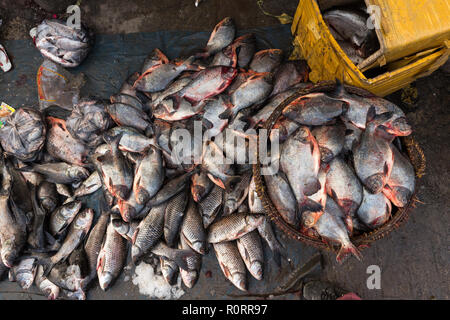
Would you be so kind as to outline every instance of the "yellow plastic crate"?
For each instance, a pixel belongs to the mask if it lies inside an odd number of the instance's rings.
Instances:
[[[381,10],[380,29],[376,30],[380,45],[380,49],[362,64],[366,66],[360,69],[349,59],[331,34],[322,16],[316,0],[300,0],[294,19],[291,30],[294,37],[294,51],[291,58],[296,59],[301,58],[306,60],[311,69],[310,78],[312,82],[340,79],[348,84],[364,88],[380,96],[384,96],[400,89],[420,77],[428,75],[437,69],[446,62],[450,54],[450,1],[446,0],[366,0],[366,5],[377,5]],[[372,78],[368,78],[361,72],[377,66],[386,66],[389,71]]]

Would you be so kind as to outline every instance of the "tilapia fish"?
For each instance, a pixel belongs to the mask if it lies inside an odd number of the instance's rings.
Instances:
[[[211,55],[221,50],[230,44],[233,40],[236,32],[234,22],[232,18],[226,17],[215,26],[212,32],[208,41],[205,49],[205,53],[198,54],[199,57],[206,57]]]
[[[194,201],[190,199],[185,213],[184,219],[181,226],[181,232],[180,237],[183,237],[186,242],[192,249],[200,254],[205,254],[207,248],[206,237],[206,232],[204,228],[202,218],[198,209],[198,205]]]
[[[120,126],[126,126],[131,127],[143,132],[147,135],[152,132],[152,126],[151,128],[150,118],[145,112],[130,105],[121,103],[114,103],[107,106],[106,109],[109,114],[116,124]]]
[[[322,210],[322,206],[306,197],[315,193],[320,189],[321,185],[317,178],[320,166],[320,153],[318,145],[316,141],[307,127],[300,127],[294,134],[289,137],[282,147],[280,161],[281,169],[285,174],[291,186],[297,201],[299,212],[308,210],[313,212]]]
[[[169,62],[167,57],[166,56],[160,49],[156,48],[155,49],[151,51],[149,55],[146,57],[144,61],[141,69],[141,73],[145,73],[146,71],[159,65],[164,64]]]
[[[314,194],[308,197],[308,198],[316,203],[320,204],[324,208],[325,208],[327,197],[327,187],[326,183],[327,179],[327,175],[330,169],[330,165],[325,165],[320,168],[318,175],[318,179],[322,187]],[[312,227],[317,221],[323,213],[323,209],[319,211],[307,211],[303,212],[301,217],[302,223],[301,227],[302,227],[301,231],[308,231],[303,228],[307,229]]]
[[[100,286],[102,290],[107,290],[115,279],[119,276],[125,266],[127,254],[127,244],[125,239],[114,230],[113,224],[109,222],[102,246],[98,256],[97,265],[97,274]]]
[[[270,96],[274,96],[289,89],[292,86],[297,84],[301,82],[306,82],[308,79],[308,68],[307,64],[305,60],[295,60],[282,63],[281,65],[275,73],[274,76],[274,83],[273,90]]]
[[[402,207],[406,206],[409,201],[414,193],[415,185],[415,175],[414,168],[409,160],[405,156],[401,154],[395,146],[391,145],[391,149],[393,150],[394,160],[392,171],[386,185],[384,186],[383,191],[384,194],[392,203],[398,207]]]
[[[362,135],[360,143],[354,148],[353,159],[354,164],[357,175],[368,191],[374,194],[381,192],[390,177],[394,160],[394,155],[390,146],[390,143],[376,133],[376,130],[379,124],[384,122],[392,116],[392,113],[385,113],[375,116],[375,111],[373,107],[368,112],[366,129]]]
[[[210,243],[216,243],[235,240],[244,235],[256,229],[264,220],[264,216],[260,214],[254,213],[235,213],[235,214],[228,216],[222,218],[213,223],[208,229],[207,241]]]
[[[245,264],[246,264],[247,268],[254,278],[261,281],[263,274],[263,269],[264,257],[262,243],[258,232],[255,230],[241,237],[236,241],[238,249]]]
[[[214,250],[221,269],[226,278],[232,282],[239,290],[245,291],[247,290],[246,267],[242,259],[236,244],[233,240],[228,242],[222,242],[213,244]]]

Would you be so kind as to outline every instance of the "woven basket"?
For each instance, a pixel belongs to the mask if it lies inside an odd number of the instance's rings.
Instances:
[[[263,204],[267,214],[274,223],[289,237],[319,249],[332,251],[336,253],[339,248],[335,245],[326,243],[320,239],[308,236],[295,229],[284,220],[275,207],[269,198],[264,180],[261,174],[259,159],[258,148],[256,148],[256,155],[257,163],[253,165],[253,172],[257,193]],[[408,204],[403,208],[398,208],[392,215],[391,219],[377,229],[351,237],[352,243],[361,249],[382,238],[392,231],[400,226],[403,222],[407,220],[409,213],[418,200],[414,194]],[[314,92],[329,92],[336,89],[336,84],[333,82],[322,82],[305,89],[301,89],[285,100],[277,107],[265,123],[263,128],[270,131],[286,106],[299,97]],[[401,137],[401,142],[406,148],[407,153],[414,167],[417,178],[420,178],[424,175],[426,163],[425,157],[423,151],[411,136],[405,137]],[[345,85],[346,91],[364,97],[374,96],[373,94],[363,89]],[[418,184],[416,180],[416,191]]]

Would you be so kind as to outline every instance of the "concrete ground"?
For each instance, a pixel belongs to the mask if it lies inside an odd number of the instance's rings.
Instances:
[[[364,299],[449,299],[449,259],[450,221],[448,212],[449,202],[449,165],[450,115],[447,109],[450,105],[449,83],[450,67],[448,62],[445,67],[413,84],[419,94],[416,102],[408,105],[402,102],[401,91],[387,97],[403,108],[414,129],[414,137],[423,149],[427,160],[426,175],[417,182],[419,204],[411,211],[409,220],[397,230],[363,251],[364,259],[361,263],[352,257],[341,266],[336,263],[333,255],[324,253],[324,269],[317,276],[357,293]],[[112,0],[108,1],[81,1],[82,20],[97,33],[114,34],[168,30],[209,31],[222,17],[232,16],[240,29],[275,25],[279,23],[276,19],[264,15],[259,9],[255,0],[204,0],[198,9],[194,5],[194,0],[171,0],[159,1],[131,0],[125,1]],[[4,20],[0,32],[0,40],[27,39],[29,29],[45,18],[59,13],[54,10],[46,11],[29,0],[18,0],[14,1],[0,0],[0,17]],[[203,261],[202,273],[196,287],[187,290],[182,299],[211,299],[230,298],[229,294],[240,294],[223,276],[211,251]],[[261,293],[271,292],[279,283],[285,281],[290,272],[307,261],[317,251],[280,235],[292,260],[279,270],[269,262],[263,282],[250,281],[249,291]],[[104,294],[97,286],[89,292],[89,299],[146,299],[130,281],[123,281],[124,273],[114,287]],[[3,281],[0,285],[0,299],[38,299],[43,297],[29,293],[23,293],[16,284]],[[293,15],[298,2],[294,0],[265,0],[264,4],[267,11],[277,14],[284,12]],[[377,265],[381,270],[381,289],[367,289],[367,267]],[[297,299],[296,294],[277,297],[283,299]],[[45,1],[40,2],[45,8]],[[61,6],[66,7],[63,0]]]

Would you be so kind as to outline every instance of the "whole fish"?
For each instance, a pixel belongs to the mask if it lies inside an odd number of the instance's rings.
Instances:
[[[363,197],[363,189],[361,184],[355,174],[352,168],[350,168],[341,158],[337,157],[330,162],[330,168],[327,174],[326,181],[326,187],[327,193],[341,208],[345,216],[345,223],[351,235],[353,229],[352,222],[352,217],[360,205]]]
[[[223,189],[215,185],[212,188],[212,189],[208,195],[204,199],[200,201],[198,206],[200,212],[202,216],[203,224],[205,229],[208,228],[215,219],[220,211],[222,207],[223,193],[224,193]]]
[[[202,120],[202,124],[205,129],[204,135],[206,139],[210,139],[216,136],[222,132],[226,128],[228,124],[228,119],[221,119],[218,117],[228,109],[232,108],[231,103],[229,100],[228,96],[220,95],[218,97],[212,98],[207,101],[205,106]]]
[[[318,143],[321,155],[321,161],[327,163],[329,162],[340,153],[344,145],[346,128],[344,124],[338,123],[334,125],[316,127],[312,131],[312,133]]]
[[[205,104],[201,103],[194,106],[188,101],[183,98],[176,102],[176,98],[168,98],[164,100],[153,109],[153,116],[156,118],[167,121],[179,121],[183,120],[188,119],[202,112],[204,108]]]
[[[308,68],[307,64],[305,60],[293,60],[281,64],[280,66],[274,74],[273,91],[271,92],[271,96],[274,96],[287,90],[291,87],[301,82],[306,82],[308,79]]]
[[[205,254],[207,248],[206,237],[206,232],[204,228],[202,218],[197,205],[193,200],[189,199],[189,200],[184,217],[181,227],[181,232],[180,237],[184,237],[187,243],[192,249],[200,254]]]
[[[77,198],[92,194],[93,193],[100,189],[102,186],[101,178],[98,171],[94,171],[86,180],[84,180],[82,184],[74,191],[73,196],[75,198]]]
[[[145,112],[134,107],[130,105],[121,103],[114,103],[107,106],[106,109],[109,114],[114,121],[118,126],[126,126],[131,127],[143,132],[147,135],[152,132],[152,129],[149,116]]]
[[[193,56],[181,62],[169,62],[160,64],[152,67],[138,77],[133,86],[136,89],[140,91],[153,93],[154,92],[161,91],[167,88],[168,85],[184,71],[192,69],[192,64],[195,59]]]
[[[9,281],[13,282],[17,281],[22,288],[26,290],[30,288],[34,281],[36,273],[36,267],[37,267],[35,258],[25,258],[21,259],[16,265],[12,266],[9,272]]]
[[[391,149],[393,150],[394,160],[392,171],[386,185],[384,186],[383,191],[384,195],[395,205],[398,207],[402,207],[406,206],[409,201],[414,193],[415,185],[415,175],[414,168],[411,163],[406,157],[401,154],[395,146],[391,145]]]
[[[363,187],[363,198],[360,206],[357,211],[357,217],[367,226],[372,229],[378,228],[388,221],[391,215],[392,205],[388,198],[382,193],[372,194]]]
[[[46,181],[54,183],[67,184],[71,184],[71,183],[85,180],[89,175],[89,171],[85,168],[75,165],[68,164],[64,162],[57,162],[55,163],[49,163],[39,164],[33,163],[26,167],[23,167],[18,170],[25,171],[31,171],[36,172],[42,175]]]
[[[236,31],[233,19],[229,17],[226,17],[217,24],[214,28],[207,43],[205,50],[205,53],[198,54],[197,56],[202,57],[207,57],[214,54],[229,45],[233,41]]]
[[[50,214],[48,225],[50,233],[54,236],[58,235],[62,235],[65,230],[72,222],[75,218],[79,212],[82,206],[82,201],[75,200],[64,204],[55,210]]]
[[[113,224],[109,222],[106,232],[98,257],[97,264],[97,275],[101,289],[105,291],[110,287],[113,282],[120,274],[125,266],[127,254],[127,243],[125,239],[114,230]]]
[[[226,278],[232,282],[238,289],[243,291],[247,291],[246,276],[246,267],[242,259],[236,244],[233,240],[228,242],[213,243],[214,250],[221,269]]]
[[[59,199],[55,184],[45,181],[44,181],[39,184],[37,191],[37,197],[40,204],[46,211],[47,212],[53,212],[56,208],[59,202]]]
[[[235,212],[244,201],[247,197],[249,188],[249,184],[252,178],[251,171],[243,175],[240,181],[235,184],[233,188],[225,192],[224,197],[223,215],[226,216],[231,214]]]
[[[91,209],[85,209],[79,213],[70,225],[67,235],[58,252],[49,258],[43,259],[38,262],[44,266],[44,274],[46,277],[51,270],[58,262],[66,260],[70,255],[86,237],[90,229],[94,215],[94,211]]]
[[[209,193],[212,189],[214,185],[214,184],[208,177],[206,173],[202,172],[199,172],[192,175],[191,180],[191,195],[195,202],[201,202]]]
[[[97,161],[101,163],[100,171],[100,175],[102,178],[110,193],[123,200],[127,200],[133,188],[133,171],[131,165],[118,148],[120,140],[120,135],[113,138],[109,136],[105,136],[107,142],[111,149],[109,152],[104,155],[97,158]]]
[[[146,71],[159,65],[168,63],[169,61],[165,54],[159,49],[155,47],[149,54],[145,59],[142,66],[141,71],[141,73],[145,73]]]
[[[137,109],[145,112],[143,103],[137,98],[133,96],[127,94],[121,93],[117,93],[119,94],[112,95],[110,98],[111,105],[112,104],[116,103],[129,105]]]
[[[332,198],[327,198],[326,205],[324,212],[318,220],[314,226],[314,228],[319,234],[324,239],[339,243],[341,247],[337,255],[336,260],[339,262],[341,262],[344,256],[349,253],[353,254],[359,260],[361,259],[361,255],[357,248],[352,244],[349,238],[346,227],[342,221],[343,215],[342,211]]]
[[[163,91],[161,92],[156,92],[152,94],[152,106],[156,107],[159,104],[164,100],[174,94],[175,94],[182,89],[191,82],[192,78],[190,77],[183,77],[176,80]]]
[[[53,157],[75,165],[85,166],[89,150],[85,144],[73,137],[67,129],[65,120],[52,117],[47,117],[48,126],[49,128],[47,132],[46,147],[47,152]]]
[[[269,196],[278,211],[285,221],[294,226],[298,226],[299,220],[296,198],[288,182],[286,177],[281,171],[273,175],[265,175],[264,177],[266,184]]]
[[[231,67],[221,66],[213,66],[200,71],[196,74],[194,76],[190,83],[187,85],[177,93],[177,97],[185,99],[193,104],[196,104],[206,99],[216,96],[225,90],[233,80],[237,74],[237,69]]]
[[[371,107],[367,116],[367,120],[366,129],[362,135],[360,143],[354,148],[353,159],[355,170],[359,178],[368,191],[374,194],[381,192],[390,177],[394,160],[394,155],[388,141],[381,137],[375,132],[379,124],[384,122],[392,116],[392,113],[385,113],[375,116],[375,108]]]
[[[250,77],[235,90],[231,95],[231,102],[232,108],[221,114],[220,117],[222,119],[233,117],[240,111],[253,105],[263,102],[270,94],[273,88],[272,82],[273,76],[269,73],[256,73]]]
[[[55,300],[59,297],[60,289],[58,286],[51,282],[48,278],[43,275],[44,271],[42,266],[40,264],[37,268],[35,279],[35,283],[36,285],[43,294],[50,300]]]
[[[163,234],[164,224],[164,216],[166,205],[165,203],[155,206],[154,206],[143,220],[139,224],[136,229],[132,239],[132,246],[131,253],[132,259],[134,263],[143,255],[156,244],[160,238]]]
[[[188,244],[184,237],[180,237],[180,241],[178,245],[179,249],[187,250],[191,250],[192,255],[186,259],[187,265],[187,270],[185,269],[179,268],[180,274],[183,282],[188,288],[192,288],[196,283],[199,277],[202,264],[202,255],[192,250]]]
[[[263,249],[260,236],[255,229],[254,231],[250,232],[236,240],[237,247],[246,266],[249,271],[256,280],[261,280],[263,275],[263,268],[264,258]]]
[[[368,15],[364,12],[358,10],[340,9],[331,9],[324,13],[323,17],[327,24],[331,26],[343,39],[351,41],[355,46],[361,47],[368,39],[372,30],[369,29],[367,23]]]
[[[345,109],[345,104],[341,101],[330,97],[323,93],[317,92],[319,93],[312,93],[301,96],[286,106],[282,113],[286,117],[302,125],[310,125],[314,126],[326,124],[343,113]]]
[[[208,229],[208,233],[207,240],[210,243],[215,243],[235,240],[240,237],[256,229],[264,220],[264,216],[260,214],[254,213],[235,213],[235,214],[228,216],[222,218],[213,223]]]
[[[133,222],[125,222],[121,219],[120,215],[112,215],[111,218],[111,222],[117,232],[128,241],[131,242],[136,229],[139,223],[137,220],[131,221]]]
[[[316,212],[321,210],[322,206],[306,197],[317,192],[321,186],[317,178],[320,166],[320,153],[318,145],[316,141],[307,127],[301,127],[285,141],[282,147],[280,161],[280,165],[282,170],[285,174],[291,186],[297,201],[299,212],[308,211]]]
[[[281,63],[283,56],[283,51],[279,49],[266,49],[256,52],[254,55],[249,66],[252,71],[260,73],[263,72],[273,72]]]
[[[135,129],[131,127],[122,126],[118,126],[111,129],[104,134],[104,136],[108,136],[114,138],[117,136],[121,136],[119,143],[119,150],[129,152],[141,153],[145,152],[150,146],[157,146],[156,142],[154,138],[150,138],[140,133]]]
[[[133,189],[136,200],[139,204],[144,204],[157,193],[163,184],[164,178],[164,170],[161,152],[155,148],[149,148],[146,154],[140,160],[136,167],[134,177]]]
[[[172,286],[176,284],[177,280],[178,271],[179,267],[178,266],[175,262],[163,257],[160,257],[160,260],[161,272],[164,278],[168,284]]]
[[[189,249],[185,250],[180,249],[170,248],[167,244],[160,240],[150,251],[157,256],[164,257],[169,260],[175,262],[181,269],[189,271],[188,259],[195,255],[193,251]]]
[[[178,237],[182,222],[184,217],[185,211],[186,206],[188,198],[188,194],[186,191],[182,191],[170,199],[169,199],[165,210],[164,227],[164,238],[167,244],[172,248],[175,244],[176,238]]]
[[[237,64],[239,68],[243,68],[247,67],[253,57],[256,49],[256,39],[254,33],[247,33],[237,38],[233,41],[232,46],[236,48],[238,59]]]
[[[37,197],[37,191],[35,186],[33,186],[31,192],[31,198],[33,206],[34,215],[33,220],[31,231],[28,235],[28,239],[27,242],[30,247],[34,249],[43,249],[46,244],[45,232],[44,227],[44,221],[46,217],[46,212],[43,208],[39,203]]]
[[[102,208],[101,214],[98,218],[97,221],[91,230],[86,241],[84,245],[84,249],[89,269],[88,282],[95,278],[97,274],[97,262],[98,258],[110,219],[110,212]]]
[[[10,198],[11,184],[12,179],[10,174],[2,159],[1,172],[3,180],[0,192],[0,239],[1,249],[0,253],[3,264],[8,267],[11,268],[21,252],[26,243],[27,238],[26,229],[26,220],[25,216]]]
[[[140,218],[144,216],[144,214],[141,215],[144,205],[137,202],[135,193],[132,191],[128,199],[128,200],[117,199],[117,204],[121,216],[124,221],[127,222]]]
[[[264,239],[267,244],[271,250],[272,252],[274,261],[279,268],[281,266],[282,246],[276,237],[269,219],[266,216],[265,218],[261,224],[257,227],[258,232],[262,239]]]

